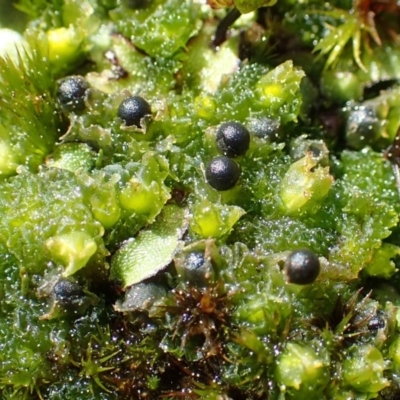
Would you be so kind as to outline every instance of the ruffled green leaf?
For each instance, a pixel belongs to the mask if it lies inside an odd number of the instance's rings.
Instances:
[[[298,214],[304,211],[316,211],[328,193],[331,187],[334,178],[329,173],[329,168],[317,166],[317,162],[313,157],[311,153],[307,153],[305,157],[292,164],[282,180],[280,187],[280,196],[284,205],[287,214]]]
[[[305,74],[301,69],[295,68],[292,61],[288,61],[278,66],[261,78],[258,82],[255,89],[256,97],[257,102],[264,108],[268,116],[279,119],[283,122],[297,121],[297,117],[300,113],[302,102],[302,97],[300,89],[300,84]]]
[[[365,345],[352,347],[349,356],[343,361],[343,376],[346,383],[355,389],[363,393],[369,393],[377,395],[379,391],[389,385],[388,381],[384,376],[385,365],[383,357],[379,350],[370,345]]]
[[[276,367],[275,376],[278,383],[284,391],[288,391],[291,397],[301,400],[305,400],[319,393],[322,398],[322,391],[329,381],[329,376],[327,362],[310,347],[290,342],[284,351],[280,356]]]
[[[197,14],[199,10],[197,4],[191,0],[186,0],[177,2],[176,0],[158,0],[153,2],[150,6],[139,10],[129,10],[121,7],[111,12],[112,19],[116,22],[119,30],[126,36],[130,38],[134,45],[153,57],[169,57],[173,55],[183,48],[191,37],[198,31],[201,25],[197,18]]]
[[[364,270],[369,276],[380,277],[385,279],[389,279],[396,271],[395,263],[391,260],[396,256],[400,256],[400,249],[398,246],[388,243],[383,243],[381,247],[373,251],[371,262],[367,264]]]
[[[68,271],[68,275],[83,267],[95,252],[100,258],[105,256],[106,252],[101,238],[104,232],[103,226],[95,220],[79,188],[78,182],[73,174],[67,171],[54,168],[36,175],[28,173],[20,175],[1,185],[0,210],[0,240],[7,248],[9,252],[15,256],[19,263],[26,271],[40,273],[44,271],[48,262],[61,263]]]
[[[191,221],[190,227],[191,231],[203,238],[208,238],[210,237],[219,238],[229,233],[234,225],[246,212],[240,207],[212,203],[208,199],[204,199],[193,206],[192,213],[193,211],[193,218]]]
[[[353,272],[358,272],[368,263],[372,261],[375,249],[380,247],[384,238],[388,237],[391,233],[390,229],[397,225],[398,221],[398,214],[389,206],[383,203],[379,203],[372,197],[355,190],[353,190],[348,194],[352,196],[343,210],[342,219],[337,221],[337,228],[341,236],[338,245],[333,248],[331,252],[331,260],[349,266]]]

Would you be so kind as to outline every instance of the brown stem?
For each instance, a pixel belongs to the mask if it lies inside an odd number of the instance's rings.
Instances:
[[[233,8],[219,23],[217,27],[213,42],[213,45],[216,47],[220,45],[226,40],[227,36],[227,32],[229,28],[241,15],[240,11],[236,8]]]

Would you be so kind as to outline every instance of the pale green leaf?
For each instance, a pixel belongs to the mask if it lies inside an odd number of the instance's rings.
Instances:
[[[155,222],[147,229],[142,230],[137,237],[129,240],[122,246],[114,256],[111,263],[111,278],[122,282],[122,286],[125,288],[142,281],[154,275],[158,272],[166,267],[172,260],[181,238],[187,227],[188,220],[186,209],[171,205],[167,205],[163,210]]]

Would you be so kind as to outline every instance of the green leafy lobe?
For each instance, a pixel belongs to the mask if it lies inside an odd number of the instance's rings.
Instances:
[[[142,230],[136,238],[132,238],[122,245],[122,246],[114,256],[111,265],[111,278],[121,282],[124,288],[140,282],[154,275],[159,271],[163,269],[172,261],[174,254],[178,247],[181,238],[187,226],[187,222],[186,210],[177,206],[170,205],[165,207],[154,223],[147,229]]]

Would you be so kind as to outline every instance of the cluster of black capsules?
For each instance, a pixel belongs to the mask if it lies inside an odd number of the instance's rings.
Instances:
[[[219,191],[225,191],[234,187],[239,179],[241,171],[239,165],[231,159],[245,154],[249,147],[250,141],[250,135],[248,129],[238,122],[228,122],[220,124],[216,134],[216,143],[218,148],[223,155],[215,157],[209,162],[206,168],[206,180],[211,187]],[[86,106],[84,101],[88,87],[88,84],[84,78],[80,76],[71,76],[61,81],[58,88],[57,96],[62,106],[71,110],[81,110]],[[118,109],[118,117],[124,121],[126,126],[135,126],[141,129],[141,120],[146,116],[151,114],[151,108],[145,99],[139,96],[130,96],[123,100]]]
[[[216,139],[216,144],[218,149],[224,155],[215,157],[209,162],[206,168],[206,180],[211,187],[219,191],[225,191],[234,187],[239,179],[241,171],[239,165],[231,159],[245,154],[249,148],[250,142],[250,134],[247,128],[238,122],[227,122],[222,124],[217,128]]]
[[[78,110],[82,110],[85,106],[85,98],[87,90],[89,87],[87,82],[82,76],[70,76],[61,81],[58,86],[57,97],[62,106],[69,110],[77,111]],[[118,109],[118,117],[124,121],[126,126],[135,126],[141,129],[141,120],[146,116],[151,114],[151,108],[146,100],[139,96],[130,96],[122,101]]]
[[[239,179],[241,171],[239,165],[231,159],[245,154],[249,148],[250,142],[250,134],[247,128],[238,122],[226,122],[219,126],[216,133],[216,146],[223,155],[215,157],[209,162],[206,168],[206,180],[211,187],[219,191],[229,190],[235,186]],[[313,283],[320,273],[320,264],[317,255],[308,249],[302,249],[291,252],[285,262],[284,269],[287,281],[291,283],[303,285]],[[62,106],[72,110],[82,110],[85,106],[84,100],[89,85],[84,78],[79,76],[71,76],[61,81],[58,88],[57,96]],[[145,99],[139,96],[130,96],[123,100],[119,106],[117,115],[124,121],[126,126],[135,126],[141,129],[141,122],[144,117],[151,114],[151,108]],[[191,271],[192,275],[198,274],[197,269],[201,271],[205,260],[197,254],[190,258]]]

